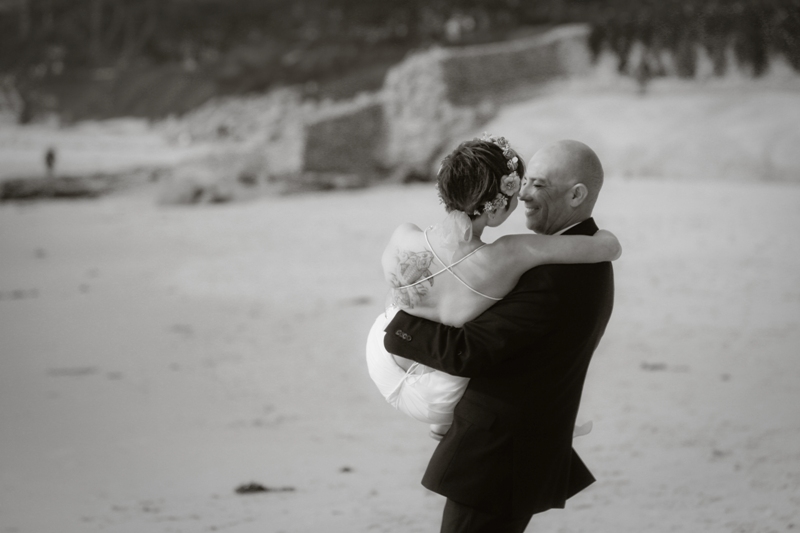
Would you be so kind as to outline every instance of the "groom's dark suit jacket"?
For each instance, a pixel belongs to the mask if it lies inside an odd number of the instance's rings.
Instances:
[[[592,483],[595,479],[572,448],[572,434],[588,365],[605,329],[613,307],[613,271],[610,263],[569,265],[546,265],[531,269],[523,275],[514,289],[501,301],[461,328],[449,327],[400,312],[386,329],[385,348],[390,352],[455,375],[471,377],[468,388],[455,410],[454,424],[434,452],[422,481],[424,486],[455,501],[492,514],[516,516],[528,515],[552,508],[563,508],[566,500]],[[598,229],[591,218],[568,230],[565,234],[593,235]]]

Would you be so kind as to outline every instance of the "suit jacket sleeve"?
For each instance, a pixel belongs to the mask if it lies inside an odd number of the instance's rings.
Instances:
[[[510,294],[479,316],[459,329],[399,312],[385,330],[384,345],[389,352],[418,362],[453,375],[468,377],[480,376],[499,363],[534,349],[554,328],[558,301],[549,266],[540,266],[527,272]]]

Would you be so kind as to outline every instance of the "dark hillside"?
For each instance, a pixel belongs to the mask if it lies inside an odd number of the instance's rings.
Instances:
[[[13,86],[24,102],[23,121],[45,112],[58,111],[66,119],[128,115],[155,117],[184,112],[214,95],[243,94],[288,84],[303,84],[308,97],[341,98],[380,87],[386,70],[410,51],[436,43],[447,46],[504,40],[537,27],[573,22],[589,22],[594,28],[589,44],[596,53],[605,48],[618,55],[620,72],[653,77],[663,74],[659,53],[667,50],[675,56],[681,76],[693,76],[698,45],[704,47],[715,60],[718,74],[724,74],[726,50],[733,50],[739,62],[758,76],[767,69],[770,55],[781,54],[800,70],[800,0],[672,0],[650,1],[618,0],[542,0],[535,2],[512,0],[398,0],[389,3],[370,0],[0,0],[0,71],[6,87]],[[632,59],[631,51],[638,41],[646,51]]]

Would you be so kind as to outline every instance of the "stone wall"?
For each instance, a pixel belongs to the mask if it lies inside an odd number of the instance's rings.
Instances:
[[[391,70],[387,75],[383,90],[385,97],[385,115],[387,122],[387,165],[405,174],[428,174],[432,156],[441,151],[454,134],[468,130],[478,122],[478,112],[471,107],[454,105],[448,98],[448,88],[443,67],[449,56],[449,51],[437,48],[411,56]]]
[[[536,37],[495,44],[445,49],[437,48],[411,56],[388,73],[384,87],[387,125],[387,165],[402,172],[429,175],[435,171],[438,156],[492,116],[498,101],[520,87],[533,85],[558,78],[589,73],[591,63],[586,41],[590,29],[582,25],[571,25],[554,29]]]
[[[535,37],[502,43],[453,49],[444,57],[442,66],[448,100],[458,105],[474,105],[486,99],[494,99],[522,87],[545,82],[558,78],[588,74],[591,68],[591,57],[586,45],[589,29],[582,25],[570,25],[557,28]]]
[[[361,175],[377,175],[385,171],[386,123],[381,95],[363,95],[354,101],[322,110],[309,118],[304,127],[304,148],[302,160],[302,171],[313,172],[349,173]]]
[[[241,99],[223,99],[211,102],[182,118],[173,134],[195,140],[228,140],[246,146],[245,153],[237,153],[225,167],[227,173],[252,175],[275,181],[335,181],[348,176],[363,182],[393,175],[400,179],[433,179],[440,157],[493,116],[497,105],[510,91],[564,76],[578,75],[588,71],[590,62],[586,45],[587,27],[566,25],[532,38],[495,44],[457,48],[434,48],[411,55],[388,72],[382,91],[372,94],[363,94],[348,102],[302,102],[297,90],[280,89],[263,96]]]

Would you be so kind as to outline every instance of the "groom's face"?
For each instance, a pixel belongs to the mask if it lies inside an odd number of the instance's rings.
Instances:
[[[525,203],[526,226],[537,233],[548,235],[555,233],[566,227],[570,218],[571,210],[568,200],[570,190],[573,184],[571,179],[562,172],[558,154],[550,151],[543,151],[534,155],[528,164],[519,195],[519,200]]]

